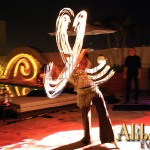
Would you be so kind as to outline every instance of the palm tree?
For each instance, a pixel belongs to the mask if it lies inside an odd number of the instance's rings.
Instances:
[[[119,66],[123,64],[124,54],[124,48],[128,47],[126,45],[127,40],[126,42],[126,40],[128,36],[129,36],[131,32],[131,28],[132,24],[130,18],[128,17],[117,18],[115,17],[110,17],[106,19],[100,22],[101,21],[95,22],[95,26],[96,25],[103,27],[110,28],[115,30],[118,31],[113,34],[115,42],[116,54],[115,58],[114,61],[114,65]],[[109,36],[109,34],[106,35],[107,41],[107,45],[109,50],[111,47],[111,40]],[[121,49],[121,54],[119,54],[119,52]],[[120,59],[115,59],[117,58],[116,57],[119,58],[120,55]]]

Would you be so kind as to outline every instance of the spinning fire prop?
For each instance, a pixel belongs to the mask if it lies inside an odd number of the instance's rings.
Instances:
[[[57,79],[52,79],[52,74],[53,62],[49,63],[47,66],[45,74],[44,83],[44,87],[48,97],[50,98],[54,98],[60,94],[68,81],[69,78],[75,68],[79,63],[81,61],[80,56],[83,55],[82,47],[84,38],[86,25],[87,13],[84,11],[79,12],[76,16],[73,23],[74,32],[76,33],[76,38],[72,49],[69,43],[67,31],[72,18],[74,17],[74,12],[69,8],[65,8],[60,11],[60,12],[56,22],[56,40],[58,48],[65,66],[61,73],[59,75]],[[86,69],[85,71],[94,82],[96,84],[100,84],[106,81],[111,78],[114,74],[115,72],[109,68],[111,67],[107,65],[106,64],[106,60],[107,59],[104,58],[100,59],[99,64],[98,66],[91,69]],[[97,74],[95,76],[95,73],[99,73]]]

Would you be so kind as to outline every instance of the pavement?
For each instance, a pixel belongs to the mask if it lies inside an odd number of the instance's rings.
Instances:
[[[83,129],[80,109],[75,105],[68,105],[68,107],[65,107],[52,112],[48,112],[37,116],[25,118],[21,120],[7,120],[10,121],[7,125],[3,125],[3,120],[0,120],[0,149],[5,150],[34,150],[32,149],[41,150],[80,150],[84,149],[93,150],[105,150],[112,149],[113,145],[108,142],[106,146],[101,144],[99,138],[99,134],[98,121],[96,111],[94,106],[92,106],[92,128],[91,133],[92,143],[85,145],[80,142],[83,136]],[[109,114],[111,119],[117,145],[118,145],[119,149],[124,150],[140,150],[145,148],[150,149],[150,143],[148,139],[144,140],[140,134],[142,133],[142,129],[144,129],[144,134],[146,138],[146,135],[150,136],[150,111],[148,110],[129,111],[115,110],[112,109],[114,104],[109,104],[106,102]],[[130,140],[127,140],[127,135],[123,135],[120,142],[119,140],[118,142],[119,134],[122,128],[127,130],[129,134]],[[139,101],[145,100],[150,101],[149,95],[145,95],[143,94]],[[119,102],[122,103],[124,99],[123,96],[118,94]],[[133,127],[135,127],[135,134],[134,132],[135,137],[132,135],[133,131]],[[139,140],[135,139],[139,136]]]

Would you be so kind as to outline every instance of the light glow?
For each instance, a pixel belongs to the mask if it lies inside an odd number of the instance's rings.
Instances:
[[[10,96],[10,97],[19,96],[23,96],[28,94],[32,89],[27,87],[18,86],[6,85],[5,86],[5,87],[8,92]]]
[[[115,71],[111,69],[112,68],[108,65],[106,65],[107,62],[105,57],[103,56],[98,56],[97,61],[99,64],[99,65],[91,69],[85,69],[85,71],[88,75],[94,82],[96,84],[98,84],[96,85],[102,84],[110,79],[115,73]]]
[[[44,79],[44,87],[48,97],[50,98],[54,98],[60,94],[63,89],[66,85],[70,76],[75,68],[79,63],[80,62],[79,57],[82,52],[81,51],[82,48],[85,31],[87,15],[88,14],[84,11],[79,12],[76,16],[73,23],[73,27],[76,34],[75,42],[73,46],[73,48],[71,48],[69,43],[67,31],[68,29],[69,23],[71,23],[71,16],[73,19],[74,15],[74,12],[69,8],[65,8],[60,11],[60,12],[58,17],[56,21],[56,40],[58,48],[65,66],[61,73],[59,74],[58,78],[54,80],[52,77],[53,63],[54,62],[50,62],[47,66]],[[114,71],[112,69],[110,72],[110,66],[107,65],[103,70],[102,68],[106,65],[106,60],[104,56],[100,56],[98,59],[98,63],[100,63],[97,67],[90,69],[86,69],[85,71],[86,73],[90,73],[89,77],[93,80],[95,84],[101,84],[105,82],[109,79],[114,75]],[[98,72],[101,68],[102,70],[101,72],[96,75],[92,75]],[[94,81],[94,80],[98,80],[99,81]]]
[[[89,74],[93,74],[100,70],[102,68],[106,65],[106,60],[104,60],[104,61],[99,64],[99,65],[95,67],[90,69],[86,68],[85,71],[85,72]]]
[[[102,84],[108,81],[115,73],[114,69],[113,71],[112,69],[104,78],[94,82],[96,83],[94,84],[100,85],[98,84]]]
[[[22,94],[20,94],[18,86],[15,86],[15,89],[18,97],[19,96]]]
[[[29,67],[29,62],[27,62],[27,60],[23,58],[19,60],[16,64],[14,72],[14,76],[18,76],[17,75],[19,69],[19,65],[22,63],[24,66],[21,65],[20,67],[20,71],[23,76],[27,76],[29,74],[24,71],[27,70],[31,67]]]
[[[97,74],[91,75],[89,75],[92,80],[96,80],[100,78],[101,78],[107,74],[110,68],[109,64],[108,66],[107,64],[104,69]]]
[[[61,73],[60,74],[57,79],[53,80],[52,77],[52,73],[53,63],[49,63],[46,70],[44,82],[45,92],[46,90],[47,95],[49,98],[53,98],[59,95],[66,84],[71,74],[78,63],[77,64],[77,60],[81,51],[83,43],[83,41],[85,30],[87,15],[88,14],[84,11],[79,12],[76,16],[74,20],[73,26],[76,33],[76,37],[74,45],[72,49],[71,48],[68,39],[67,31],[69,23],[71,22],[71,17],[74,17],[74,15],[73,11],[69,8],[65,8],[60,11],[60,12],[56,22],[56,40],[58,48],[62,57],[63,63],[64,61],[65,66]],[[66,58],[65,59],[65,54],[68,54],[68,57]]]
[[[21,95],[26,95],[32,90],[26,87],[23,87],[21,90]]]
[[[99,137],[97,133],[99,133],[99,127],[93,127],[91,131],[92,143],[87,145],[85,145],[80,142],[79,141],[80,138],[81,140],[84,134],[83,130],[72,130],[68,131],[58,132],[55,133],[42,138],[41,140],[31,139],[25,139],[22,141],[10,145],[2,146],[1,149],[4,150],[27,149],[26,150],[32,149],[41,150],[60,149],[74,149],[78,150],[89,149],[115,149],[117,150],[117,148],[111,148],[114,146],[110,143],[108,143],[104,145],[100,143]],[[132,150],[142,150],[140,143],[142,141],[130,141],[130,142],[123,139],[123,137],[122,136],[122,141],[115,141],[117,144],[120,150],[127,150],[125,149]],[[115,140],[118,136],[118,133],[120,133],[120,128],[121,130],[122,124],[113,126],[114,136],[115,134]],[[149,133],[149,126],[145,126],[146,131],[145,132],[145,133]],[[127,125],[128,130],[130,131],[130,127],[131,126]]]
[[[20,72],[23,77],[29,77],[29,78],[25,78],[26,80],[30,80],[30,81],[34,79],[34,77],[35,79],[38,72],[37,64],[36,64],[34,59],[31,55],[25,54],[19,54],[15,56],[8,62],[8,63],[5,70],[4,75],[5,78],[9,77],[10,73],[13,70],[10,70],[14,67],[15,63],[16,65],[14,69],[13,77],[17,76],[18,71],[20,71]],[[34,68],[33,69],[31,68],[30,70],[34,70],[32,71],[30,71],[30,73],[32,72],[33,75],[30,77],[29,71],[29,68],[32,67]],[[20,66],[20,70],[19,69]]]

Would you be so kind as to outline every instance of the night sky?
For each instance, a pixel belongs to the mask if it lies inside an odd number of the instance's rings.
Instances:
[[[106,19],[113,17],[118,18],[122,18],[129,17],[133,24],[138,25],[149,28],[150,26],[150,17],[148,0],[1,0],[0,5],[1,5],[0,12],[0,20],[6,20],[6,27],[7,45],[10,50],[17,47],[22,46],[31,46],[37,48],[41,52],[47,52],[58,51],[55,40],[55,37],[52,37],[47,33],[55,31],[55,23],[59,12],[62,8],[67,7],[72,8],[76,15],[80,10],[86,10],[88,14],[87,23],[93,23],[99,21],[108,20]],[[106,48],[106,41],[104,35],[97,36],[91,36],[85,37],[84,43],[84,47],[88,47],[96,49]],[[143,36],[140,41],[140,43],[138,38],[137,46],[142,45],[147,45],[150,43],[148,39],[143,40]]]

